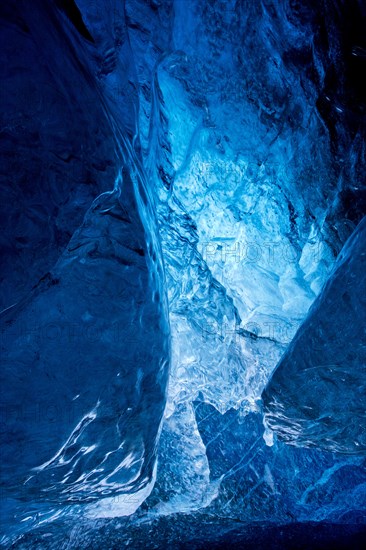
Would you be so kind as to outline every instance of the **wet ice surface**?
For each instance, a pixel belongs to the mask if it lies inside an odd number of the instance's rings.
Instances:
[[[30,502],[57,508],[63,505],[90,503],[86,513],[102,517],[129,514],[141,504],[151,490],[155,473],[156,445],[165,406],[170,354],[169,324],[162,280],[162,270],[152,240],[146,237],[144,227],[139,217],[134,185],[126,169],[112,192],[103,194],[95,201],[52,272],[46,275],[28,297],[2,315],[2,329],[3,367],[1,372],[3,429],[2,474],[4,514],[13,499],[21,498],[17,513],[25,520]],[[120,494],[129,495],[126,506],[116,504],[114,497]]]
[[[266,424],[276,432],[282,440],[300,447],[318,447],[337,452],[366,455],[366,410],[365,406],[366,384],[366,220],[365,217],[345,245],[335,265],[334,270],[304,323],[283,357],[265,390],[263,397]]]
[[[309,523],[276,525],[267,523],[246,525],[238,521],[214,518],[201,513],[183,517],[178,514],[161,518],[149,524],[134,525],[122,519],[108,522],[100,521],[93,525],[83,522],[76,526],[65,526],[55,523],[44,530],[26,536],[12,547],[18,550],[42,546],[45,550],[54,549],[53,545],[57,540],[58,548],[64,549],[72,547],[95,550],[105,546],[122,548],[126,547],[138,550],[142,548],[155,549],[162,548],[203,550],[209,548],[237,547],[255,550],[259,547],[274,550],[291,550],[295,547],[301,549],[311,548],[318,550],[337,548],[345,550],[351,546],[354,550],[362,550],[365,533],[364,526],[355,524]]]
[[[273,426],[280,437],[263,426],[261,395],[283,354],[292,353],[289,346],[332,271],[337,255],[365,212],[362,146],[362,86],[358,78],[364,60],[357,8],[342,5],[340,18],[334,6],[304,5],[294,2],[239,2],[153,1],[44,3],[34,0],[32,5],[1,7],[3,54],[2,73],[6,94],[1,146],[4,277],[0,294],[4,308],[17,304],[2,317],[14,323],[4,331],[5,388],[6,513],[4,530],[7,536],[41,525],[42,544],[57,548],[63,535],[67,544],[91,547],[120,540],[164,547],[174,532],[185,541],[184,528],[196,514],[206,514],[214,526],[204,533],[207,541],[219,538],[224,521],[288,523],[314,521],[350,524],[365,522],[365,465],[362,456],[346,456],[319,449],[343,450],[359,438],[362,425],[362,395],[351,403],[358,416],[344,439],[337,427],[337,445],[326,445],[327,432],[315,422],[313,435],[295,430],[299,448],[286,445],[280,439],[290,440],[278,419]],[[348,339],[356,376],[349,376],[349,395],[365,387],[357,347],[362,345],[361,323]],[[321,379],[327,416],[337,403],[337,393],[348,381],[330,380]],[[96,517],[130,514],[129,524],[107,519],[95,528],[82,518],[86,512],[80,501],[91,501],[87,513]],[[125,164],[134,176],[137,206],[118,178]],[[310,392],[299,393],[286,413],[294,423]],[[283,373],[284,398],[289,395],[286,355],[277,373]],[[37,533],[18,543],[37,546]],[[358,319],[365,313],[361,301],[352,311]],[[36,467],[28,484],[19,485],[27,471]],[[39,389],[47,414],[37,412]],[[166,526],[151,533],[139,524]],[[171,371],[166,376],[171,334]],[[320,426],[328,426],[323,411],[319,410]],[[165,293],[169,303],[169,331],[164,300]],[[147,197],[136,180],[147,182]],[[325,333],[335,325],[327,315]],[[358,293],[362,296],[362,277],[357,277]],[[333,351],[325,334],[326,354]],[[344,407],[335,425],[346,418]],[[351,20],[351,32],[341,25]],[[339,301],[332,301],[337,316]],[[160,439],[159,425],[165,409]]]

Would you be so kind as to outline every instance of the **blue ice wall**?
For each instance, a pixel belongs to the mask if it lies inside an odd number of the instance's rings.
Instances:
[[[15,537],[28,548],[40,543],[58,548],[63,536],[72,547],[106,547],[122,535],[121,544],[166,547],[168,533],[179,533],[169,544],[197,537],[197,525],[206,524],[203,546],[230,527],[225,522],[289,524],[306,521],[365,525],[364,400],[364,238],[358,237],[366,208],[364,174],[365,106],[365,10],[362,2],[337,0],[302,3],[290,0],[222,1],[195,0],[9,1],[0,6],[2,102],[1,119],[1,279],[2,375],[3,531],[6,542]],[[154,542],[142,525],[159,525]]]
[[[148,493],[145,488],[152,480],[154,474],[156,441],[164,408],[169,362],[169,324],[161,280],[162,272],[157,263],[157,254],[140,221],[131,175],[126,171],[114,190],[96,199],[53,270],[43,278],[30,295],[2,315],[4,360],[1,378],[3,395],[2,411],[5,422],[2,479],[10,495],[17,496],[20,488],[23,499],[38,499],[56,504],[91,501],[120,493]]]
[[[365,417],[366,331],[365,305],[366,271],[366,218],[364,218],[344,246],[337,260],[334,270],[317,300],[313,305],[306,320],[292,342],[270,380],[263,397],[266,423],[275,430],[284,441],[302,447],[318,447],[338,452],[365,455],[366,447]]]

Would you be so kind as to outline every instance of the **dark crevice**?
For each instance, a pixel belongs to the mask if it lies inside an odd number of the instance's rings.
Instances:
[[[81,13],[74,0],[56,0],[56,7],[62,10],[79,33],[82,36],[90,42],[95,43],[93,38],[86,26],[83,20]]]

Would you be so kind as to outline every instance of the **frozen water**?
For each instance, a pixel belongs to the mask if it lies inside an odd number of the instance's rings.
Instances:
[[[343,248],[328,282],[312,307],[306,320],[296,335],[270,380],[263,394],[266,425],[276,432],[283,441],[301,447],[319,447],[333,451],[354,454],[366,454],[366,411],[365,407],[366,383],[366,218],[364,218]]]
[[[1,371],[3,436],[2,454],[3,462],[1,483],[5,486],[4,497],[56,505],[100,501],[87,512],[110,516],[108,497],[124,494],[141,495],[123,510],[130,515],[151,491],[154,474],[157,442],[165,403],[170,355],[169,325],[159,253],[151,239],[147,239],[138,211],[134,185],[128,171],[124,169],[123,180],[119,179],[114,190],[96,199],[52,272],[46,275],[26,299],[3,313],[1,320],[3,332],[3,366]],[[115,505],[120,514],[123,507]]]
[[[218,534],[226,521],[261,522],[365,522],[365,465],[361,456],[345,456],[338,451],[358,454],[362,447],[362,328],[348,322],[341,340],[334,323],[346,324],[345,307],[361,320],[364,316],[361,288],[360,255],[335,262],[343,246],[365,214],[364,153],[364,9],[359,2],[192,0],[62,0],[23,2],[9,1],[0,5],[2,102],[0,159],[2,275],[0,289],[3,329],[2,448],[5,454],[3,482],[6,537],[32,528],[25,548],[40,540],[51,548],[66,544],[79,548],[108,547],[123,533],[122,544],[179,545],[189,523],[199,524],[202,515]],[[303,367],[315,360],[305,341],[314,339],[308,323],[316,313],[324,324],[322,350],[335,366],[331,339],[343,349],[335,357],[354,366],[340,377],[318,370],[317,379],[326,396],[303,430],[293,428],[311,393],[293,388],[295,398],[285,407],[286,429],[277,417],[272,423],[269,399],[273,387],[281,405],[291,395],[288,356],[295,353],[299,369],[292,374],[306,384]],[[351,282],[350,302],[333,299],[329,318],[322,312],[325,292],[338,292],[337,273],[345,267]],[[355,414],[351,423],[339,394],[356,396],[350,408]],[[261,395],[265,387],[267,426],[263,426]],[[152,541],[146,525],[161,525]],[[111,518],[129,514],[129,524]],[[166,539],[166,532],[178,532],[177,539]],[[171,367],[168,375],[171,334]]]

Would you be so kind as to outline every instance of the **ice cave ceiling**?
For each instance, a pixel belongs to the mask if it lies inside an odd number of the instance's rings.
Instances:
[[[353,526],[354,545],[366,523],[366,190],[365,178],[366,56],[366,3],[362,0],[4,0],[0,5],[1,140],[0,147],[1,191],[1,443],[2,531],[4,548],[117,548],[171,548],[191,536],[189,548],[223,547],[234,542],[230,521],[252,526],[259,522],[284,525],[318,522]],[[145,525],[161,525],[150,541]]]

